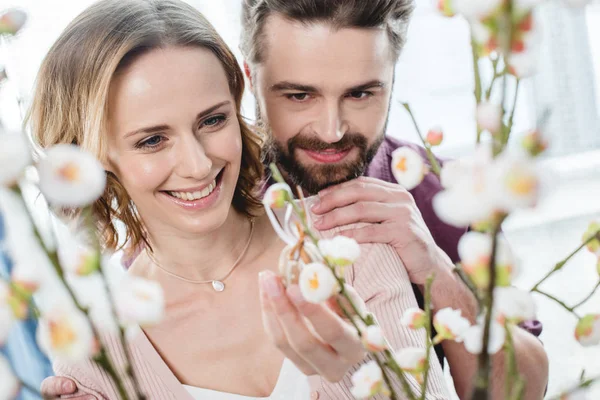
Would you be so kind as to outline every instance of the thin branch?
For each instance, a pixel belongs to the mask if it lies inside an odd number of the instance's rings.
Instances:
[[[493,72],[493,77],[488,89],[487,90],[485,96],[486,101],[490,100],[491,95],[496,79],[501,76],[504,72],[503,70],[501,74],[497,69],[497,68],[499,64],[500,55],[498,53],[498,57],[492,60]]]
[[[579,307],[585,303],[595,294],[597,290],[600,286],[600,281],[599,281],[589,295],[587,296],[579,302],[571,307],[571,310],[573,310]]]
[[[512,130],[513,127],[514,117],[516,109],[518,96],[519,92],[520,80],[521,79],[517,78],[515,91],[511,113],[509,118],[508,125],[504,139],[504,146],[508,143]]]
[[[552,300],[560,305],[565,309],[575,315],[579,320],[581,317],[577,312],[573,310],[573,308],[567,305],[561,300],[550,294],[539,289],[534,289],[536,290],[532,290],[532,292],[538,293]]]
[[[566,258],[558,262],[553,269],[549,272],[538,282],[534,285],[530,291],[534,291],[546,280],[552,275],[559,270],[573,257],[588,244],[595,239],[600,240],[600,229],[593,235],[592,235],[586,240],[576,249],[569,254]]]

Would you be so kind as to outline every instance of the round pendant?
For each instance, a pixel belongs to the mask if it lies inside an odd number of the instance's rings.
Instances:
[[[223,282],[215,280],[216,281],[212,281],[212,285],[214,290],[218,292],[222,292],[224,290],[225,286]]]

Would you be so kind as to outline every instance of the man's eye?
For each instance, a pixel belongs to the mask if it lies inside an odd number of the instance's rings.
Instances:
[[[293,93],[287,95],[288,99],[295,101],[304,101],[308,99],[309,98],[309,94],[307,93]]]
[[[348,96],[354,99],[364,99],[369,97],[372,96],[372,93],[367,91],[353,91],[355,92],[350,92]]]

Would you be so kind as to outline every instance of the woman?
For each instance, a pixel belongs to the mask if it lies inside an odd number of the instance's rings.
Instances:
[[[200,12],[177,0],[103,0],[87,9],[68,26],[46,57],[40,72],[30,118],[34,138],[43,148],[59,143],[75,143],[94,153],[103,162],[109,180],[104,196],[93,206],[107,250],[127,241],[129,248],[146,247],[127,272],[160,282],[166,298],[166,317],[159,325],[145,329],[131,342],[135,371],[147,396],[152,399],[239,399],[258,398],[303,399],[309,396],[339,399],[350,397],[350,376],[364,359],[364,351],[350,324],[325,307],[306,304],[296,285],[285,289],[275,273],[283,243],[277,238],[256,197],[262,174],[259,139],[245,124],[239,112],[244,86],[243,75],[232,53]],[[362,246],[363,258],[347,271],[347,279],[377,317],[393,347],[419,346],[423,338],[397,325],[403,309],[416,306],[408,278],[395,252],[383,244]],[[100,399],[118,399],[116,390],[100,369],[90,362],[74,366],[55,364],[56,373],[74,379],[80,393],[88,393]],[[431,398],[447,398],[439,362],[432,356]],[[117,360],[123,357],[114,338],[106,337],[107,348]],[[121,238],[115,224],[117,220],[124,223],[126,236]]]

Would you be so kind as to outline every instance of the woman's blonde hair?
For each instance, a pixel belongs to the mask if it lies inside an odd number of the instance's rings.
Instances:
[[[255,215],[261,204],[258,198],[257,187],[262,177],[263,168],[260,156],[261,138],[247,126],[240,114],[240,109],[244,87],[243,73],[233,54],[213,27],[198,10],[178,0],[101,0],[90,7],[72,21],[49,51],[42,64],[38,75],[32,104],[26,119],[35,143],[43,149],[61,143],[77,144],[105,162],[107,155],[106,118],[107,102],[110,84],[115,73],[144,53],[156,48],[168,46],[196,46],[210,50],[220,61],[227,76],[231,92],[236,101],[238,119],[241,129],[243,146],[241,168],[233,200],[235,209],[249,216]],[[135,249],[142,243],[148,244],[142,222],[128,194],[114,174],[108,173],[105,193],[92,207],[98,223],[98,231],[102,234],[104,247],[115,250],[121,244],[127,243],[129,248]],[[119,237],[115,218],[125,224],[125,237]]]

